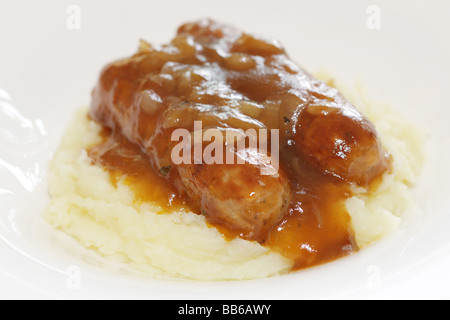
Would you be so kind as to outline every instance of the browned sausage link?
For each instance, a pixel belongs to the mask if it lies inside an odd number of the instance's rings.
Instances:
[[[296,128],[296,134],[294,138],[298,152],[318,168],[324,172],[338,176],[350,182],[354,182],[365,187],[377,176],[385,170],[387,165],[387,155],[382,148],[373,125],[351,106],[347,104],[343,104],[338,108],[324,104],[317,104],[308,106],[301,111]]]
[[[217,226],[221,226],[231,235],[238,235],[246,239],[262,241],[273,226],[285,215],[290,200],[290,191],[288,180],[281,171],[272,175],[261,175],[260,166],[253,164],[247,163],[243,164],[181,165],[178,169],[183,190],[187,193],[191,202],[198,211],[205,215],[210,223]],[[256,157],[265,157],[263,154]],[[261,162],[266,160],[261,158]]]

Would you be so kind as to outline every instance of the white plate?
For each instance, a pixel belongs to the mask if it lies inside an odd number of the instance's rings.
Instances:
[[[450,132],[447,122],[450,116],[449,106],[450,47],[448,42],[450,1],[300,1],[286,0],[268,1],[256,0],[198,1],[94,1],[78,0],[74,1],[56,1],[0,2],[0,298],[95,298],[207,299],[249,298],[266,299],[279,298],[304,299],[326,298],[450,298],[450,245],[450,205],[447,197],[450,193]],[[156,280],[121,273],[85,262],[86,256],[76,249],[73,254],[62,249],[74,245],[54,233],[42,220],[40,213],[48,201],[46,177],[48,161],[75,109],[89,103],[90,93],[102,66],[108,61],[134,53],[140,37],[157,44],[168,41],[182,22],[208,17],[233,24],[249,32],[279,38],[293,59],[312,72],[325,69],[341,80],[349,82],[359,79],[363,81],[372,97],[391,104],[393,108],[425,128],[429,135],[427,143],[427,161],[419,184],[415,190],[420,220],[403,226],[402,230],[355,255],[324,266],[272,279],[241,282],[203,282]]]

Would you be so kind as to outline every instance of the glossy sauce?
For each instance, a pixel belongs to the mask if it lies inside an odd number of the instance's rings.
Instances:
[[[166,210],[185,208],[206,216],[208,222],[219,230],[228,238],[240,237],[256,241],[277,251],[294,261],[294,270],[333,260],[358,250],[344,202],[349,197],[353,186],[358,185],[370,189],[370,185],[389,169],[389,156],[382,148],[372,124],[352,106],[333,88],[309,75],[289,59],[279,43],[248,35],[236,29],[207,20],[181,26],[176,37],[167,45],[156,48],[142,41],[139,52],[129,58],[114,62],[103,69],[98,85],[94,90],[90,116],[104,126],[103,142],[89,150],[90,157],[109,171],[114,182],[123,178],[134,189],[138,200],[156,203]],[[193,132],[195,121],[202,120],[203,128],[238,129],[279,129],[280,173],[271,177],[260,176],[254,165],[174,165],[171,159],[171,151],[176,142],[171,141],[171,133],[179,127]],[[225,182],[224,176],[229,174],[235,178]]]

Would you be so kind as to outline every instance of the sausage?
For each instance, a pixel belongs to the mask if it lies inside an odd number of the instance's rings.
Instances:
[[[191,203],[197,211],[205,215],[210,223],[216,226],[220,226],[236,235],[246,239],[262,241],[272,227],[276,225],[285,214],[289,205],[290,191],[288,180],[281,170],[272,175],[260,175],[261,168],[256,164],[248,163],[242,164],[227,164],[197,165],[193,164],[181,165],[177,168],[180,178],[182,190],[187,193]],[[253,159],[261,163],[266,162],[264,154],[256,154]]]
[[[334,100],[316,99],[314,103],[302,108],[298,117],[293,138],[297,152],[316,168],[328,174],[334,175],[351,183],[355,183],[366,188],[372,180],[386,170],[389,155],[383,149],[379,140],[373,124],[351,105],[339,96],[333,96]]]
[[[176,36],[169,44],[158,47],[142,42],[139,51],[131,57],[114,62],[104,68],[93,94],[90,113],[91,117],[116,132],[120,132],[131,142],[139,146],[155,170],[171,181],[179,192],[186,195],[187,201],[196,212],[205,215],[210,223],[231,231],[246,239],[263,241],[265,236],[288,214],[290,205],[301,206],[293,199],[321,188],[322,178],[305,194],[301,178],[296,177],[296,168],[308,162],[307,171],[311,168],[320,173],[339,178],[344,181],[365,186],[387,169],[387,155],[381,145],[373,125],[335,90],[311,76],[290,60],[279,43],[252,36],[233,28],[208,20],[181,25]],[[270,166],[267,154],[249,149],[245,151],[253,156],[243,164],[175,164],[171,162],[171,132],[180,128],[193,132],[195,121],[202,121],[206,128],[280,130],[280,157],[286,162],[273,174],[261,175],[261,166]]]

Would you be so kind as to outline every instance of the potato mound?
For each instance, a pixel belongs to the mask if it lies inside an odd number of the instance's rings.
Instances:
[[[133,269],[155,276],[204,280],[237,280],[269,277],[289,272],[293,262],[256,242],[239,239],[228,241],[214,228],[207,224],[204,217],[191,212],[164,212],[159,206],[135,201],[133,191],[124,183],[112,184],[108,172],[90,161],[86,149],[100,141],[100,126],[87,118],[87,109],[83,108],[77,112],[51,162],[49,176],[51,202],[44,213],[45,219],[54,227],[63,231],[78,240],[83,246],[95,250],[102,256],[123,263]],[[375,124],[384,146],[393,156],[393,171],[384,176],[379,188],[370,194],[358,189],[356,195],[347,200],[347,207],[351,216],[357,244],[363,247],[398,229],[402,220],[402,215],[413,202],[409,190],[418,176],[422,161],[421,151],[422,137],[419,130],[407,122],[400,116],[395,115],[385,106],[371,102],[358,89],[355,98],[340,90]]]

